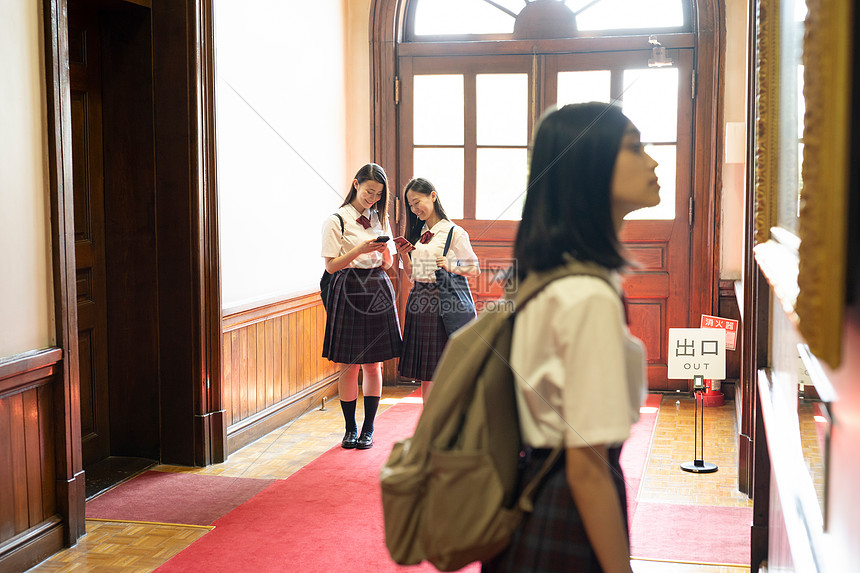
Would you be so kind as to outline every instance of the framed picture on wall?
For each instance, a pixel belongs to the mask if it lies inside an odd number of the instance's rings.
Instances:
[[[853,3],[818,0],[758,0],[757,19],[755,191],[755,255],[780,304],[809,347],[811,353],[834,369],[841,363],[842,330],[846,296],[851,133],[852,120],[851,107]]]

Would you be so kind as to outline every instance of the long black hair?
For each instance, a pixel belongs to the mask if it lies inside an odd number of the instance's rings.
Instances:
[[[518,275],[523,278],[528,272],[549,269],[565,263],[566,254],[584,262],[594,262],[612,270],[622,268],[626,263],[612,217],[611,202],[611,182],[616,159],[624,133],[630,122],[617,106],[601,103],[570,104],[547,112],[540,121],[533,140],[527,195],[514,246]]]
[[[405,221],[405,230],[404,235],[407,240],[414,244],[419,239],[424,222],[419,219],[411,210],[406,197],[406,193],[410,191],[422,194],[428,197],[431,193],[436,192],[436,199],[434,203],[435,213],[442,219],[450,220],[445,212],[440,200],[438,192],[430,181],[419,177],[411,179],[404,188],[403,199],[405,207],[404,208],[406,214]]]
[[[386,223],[388,200],[388,179],[382,167],[374,163],[368,163],[359,169],[354,178],[359,185],[365,181],[372,180],[381,183],[383,186],[382,196],[373,207],[378,213],[379,219],[383,227]],[[349,191],[341,207],[345,206],[353,201],[358,193],[354,182],[351,182]]]

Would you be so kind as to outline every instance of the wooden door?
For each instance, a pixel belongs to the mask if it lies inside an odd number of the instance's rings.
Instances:
[[[672,66],[648,67],[652,52],[645,50],[590,53],[462,57],[400,57],[399,62],[401,78],[399,188],[414,176],[426,177],[436,185],[449,216],[468,231],[485,273],[470,281],[478,306],[501,295],[502,270],[516,264],[512,257],[512,247],[527,183],[527,148],[536,120],[549,105],[594,101],[617,102],[642,132],[647,151],[660,163],[661,206],[631,214],[621,238],[637,265],[626,279],[625,287],[630,303],[631,330],[646,343],[650,390],[687,389],[687,382],[667,380],[668,328],[690,326],[691,295],[689,291],[692,185],[693,102],[692,97],[692,49],[668,50]]]
[[[621,238],[636,266],[626,276],[625,285],[632,331],[646,346],[650,390],[688,390],[688,381],[668,380],[668,328],[699,326],[690,322],[690,251],[693,201],[692,174],[693,109],[692,86],[692,49],[667,50],[671,65],[650,68],[651,50],[546,56],[544,105],[596,100],[617,103],[640,130],[647,152],[659,162],[657,171],[661,186],[661,203],[656,207],[635,212],[628,216]]]
[[[97,10],[83,2],[70,2],[68,6],[69,54],[71,97],[74,221],[80,376],[80,398],[83,467],[108,457],[110,451],[108,373],[107,302],[105,254],[104,177],[100,44]]]

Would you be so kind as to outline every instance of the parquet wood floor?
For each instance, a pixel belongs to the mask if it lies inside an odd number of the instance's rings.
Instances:
[[[655,429],[651,451],[640,490],[640,499],[746,507],[752,503],[737,491],[736,440],[734,405],[730,403],[720,408],[708,408],[705,412],[705,460],[717,464],[720,470],[714,474],[689,474],[680,470],[679,463],[693,459],[693,399],[667,395],[663,398]],[[34,572],[151,572],[209,531],[206,527],[87,520],[87,533],[75,547],[58,553],[29,571]],[[251,478],[284,479],[338,443],[342,436],[342,418],[338,400],[329,400],[324,412],[317,407],[230,456],[226,462],[203,468],[192,468],[162,465],[154,470]],[[635,573],[748,573],[750,568],[633,559],[632,565]],[[379,413],[414,392],[414,387],[403,386],[395,388],[385,387]],[[359,398],[357,417],[359,425],[363,417]]]

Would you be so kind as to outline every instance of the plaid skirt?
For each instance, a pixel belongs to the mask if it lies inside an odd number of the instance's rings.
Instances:
[[[398,368],[401,377],[413,380],[430,381],[449,338],[440,314],[436,283],[415,282],[409,296],[406,307],[403,337],[403,349]]]
[[[540,573],[563,572],[594,573],[603,571],[590,544],[580,515],[573,500],[566,477],[564,455],[562,455],[536,492],[533,512],[525,515],[512,537],[511,543],[499,556],[483,564],[482,572]],[[626,528],[628,532],[626,495],[623,476],[619,461],[621,447],[609,448],[609,460]],[[526,461],[521,483],[527,483],[539,470],[550,450],[532,450]]]
[[[334,362],[345,364],[362,364],[380,362],[399,356],[402,343],[392,284],[382,268],[365,269],[348,267],[335,273],[332,279],[329,306],[327,314],[322,356]]]

